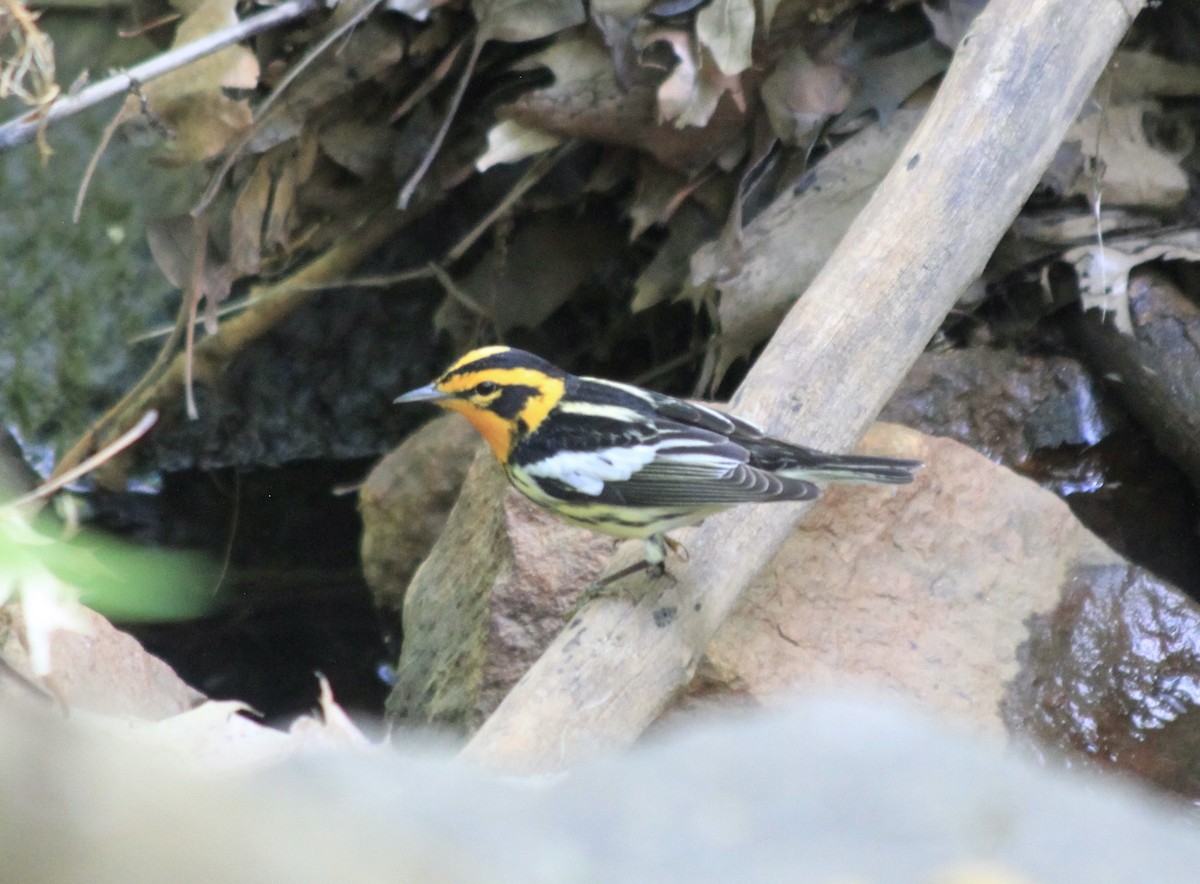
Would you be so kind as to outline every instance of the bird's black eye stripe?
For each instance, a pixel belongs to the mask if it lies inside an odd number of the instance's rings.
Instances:
[[[500,388],[497,383],[490,381],[483,381],[476,385],[473,391],[474,394],[482,396],[488,396],[498,391]]]

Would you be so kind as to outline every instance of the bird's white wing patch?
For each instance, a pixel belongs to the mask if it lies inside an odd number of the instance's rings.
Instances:
[[[586,451],[562,451],[526,467],[526,472],[534,476],[558,480],[585,494],[597,496],[602,493],[606,482],[624,482],[656,458],[658,447],[654,445],[636,445]]]

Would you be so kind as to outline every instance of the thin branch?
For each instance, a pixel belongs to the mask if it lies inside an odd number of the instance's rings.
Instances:
[[[416,189],[428,171],[441,148],[451,124],[455,118],[468,84],[477,64],[485,40],[477,35],[469,57],[442,124],[420,163],[402,189],[396,206],[402,210],[406,209]]]
[[[151,409],[145,413],[135,425],[101,450],[76,466],[61,474],[55,476],[29,493],[0,507],[0,511],[16,509],[37,500],[45,499],[55,492],[106,462],[134,443],[153,427],[158,418],[158,411]]]
[[[436,263],[430,262],[428,267],[434,277],[440,282],[447,294],[451,296],[454,300],[476,315],[488,320],[493,320],[493,313],[479,303],[475,299],[460,288],[448,273]]]
[[[508,211],[564,157],[576,148],[579,143],[576,139],[564,143],[556,149],[540,155],[529,167],[498,203],[446,254],[445,263],[453,264],[467,252],[475,243],[504,213]]]
[[[70,116],[110,98],[126,93],[137,84],[143,84],[229,46],[308,14],[321,6],[320,0],[287,0],[279,5],[243,21],[180,47],[174,48],[55,102],[46,110],[30,112],[0,125],[0,151],[26,142],[35,136],[39,128]]]
[[[409,282],[433,278],[433,273],[427,266],[389,274],[363,276],[328,280],[293,287],[294,291],[320,292],[335,289],[368,288],[381,288],[394,286]],[[251,296],[226,303],[216,310],[217,319],[221,319],[254,306],[262,300],[262,296]],[[164,325],[144,331],[125,340],[127,344],[132,345],[168,336],[174,331],[176,325]],[[197,317],[196,323],[203,321]]]

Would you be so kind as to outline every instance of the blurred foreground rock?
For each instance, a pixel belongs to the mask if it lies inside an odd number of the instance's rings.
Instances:
[[[251,776],[198,777],[192,767],[147,757],[140,749],[63,721],[0,714],[0,854],[5,857],[5,879],[30,884],[118,884],[169,879],[177,884],[420,881],[443,882],[792,882],[1036,882],[1040,884],[1147,881],[1175,884],[1193,883],[1200,838],[1189,810],[1149,796],[1125,780],[1049,771],[963,738],[876,696],[859,699],[814,699],[728,720],[701,719],[620,756],[597,760],[555,781],[512,782],[442,758],[331,752],[293,759]]]
[[[73,602],[61,600],[62,609],[51,619],[43,607],[35,618],[16,602],[0,606],[0,742],[6,724],[35,722],[49,733],[56,733],[68,721],[85,728],[91,739],[119,738],[129,748],[136,745],[140,759],[187,766],[192,772],[244,770],[316,748],[364,746],[367,741],[334,700],[327,682],[320,678],[320,711],[296,719],[287,732],[259,724],[250,708],[236,701],[212,701],[183,682],[166,663],[147,652],[135,638],[117,629],[99,614]],[[50,672],[44,677],[36,675],[28,647],[35,641],[48,643]],[[10,877],[6,867],[2,880],[23,881],[36,878]]]
[[[56,699],[70,710],[156,721],[187,711],[202,703],[204,696],[183,682],[167,664],[149,653],[131,636],[115,628],[102,615],[78,605],[75,610],[81,621],[78,631],[56,630],[50,639],[53,669],[46,683],[45,699]],[[28,692],[22,685],[40,685],[31,667],[25,634],[26,620],[21,605],[12,604],[0,607],[0,658],[13,670],[12,674],[0,673],[0,705],[12,702]]]

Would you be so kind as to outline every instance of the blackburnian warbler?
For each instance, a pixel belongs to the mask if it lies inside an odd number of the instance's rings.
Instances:
[[[490,346],[467,353],[430,384],[397,397],[396,403],[430,402],[464,415],[484,437],[515,488],[566,521],[621,538],[643,538],[646,548],[644,567],[663,565],[668,532],[740,503],[809,500],[819,495],[815,481],[909,483],[921,462],[877,457],[828,454],[769,437],[753,424],[704,406],[621,383],[569,374],[533,354],[504,346]]]

